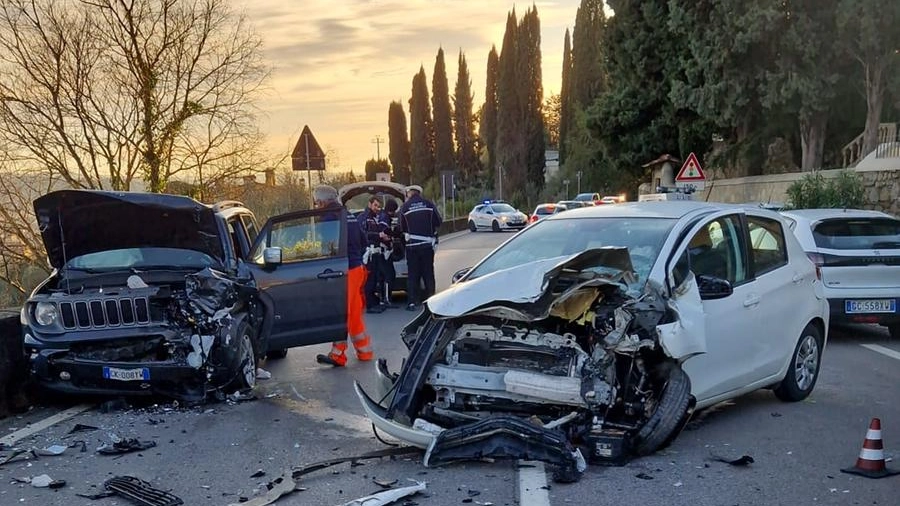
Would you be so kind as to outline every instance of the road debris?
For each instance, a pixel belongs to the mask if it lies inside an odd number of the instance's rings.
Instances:
[[[263,476],[266,474],[264,470],[260,469],[259,469],[250,476],[252,478],[258,478]]]
[[[635,476],[640,479],[645,480],[652,480],[655,478],[654,477],[645,473],[641,472],[636,475]]]
[[[398,500],[426,490],[426,486],[425,482],[416,482],[416,485],[400,488],[388,490],[367,496],[359,498],[343,504],[342,506],[381,506],[393,503]]]
[[[62,445],[52,445],[45,448],[33,450],[37,456],[58,456],[63,454],[69,447]]]
[[[129,438],[123,440],[114,442],[112,445],[105,444],[97,449],[97,452],[104,455],[114,455],[146,450],[156,446],[156,441],[140,441],[135,438]]]
[[[108,479],[104,484],[105,489],[130,500],[136,504],[147,506],[179,506],[184,504],[181,499],[165,491],[154,488],[151,484],[137,478],[129,476],[118,476]]]
[[[233,503],[228,506],[265,506],[273,503],[282,497],[295,491],[296,484],[292,476],[292,471],[288,470],[281,476],[270,482],[267,486],[269,489],[265,495],[246,501],[242,501],[238,503]]]
[[[712,455],[711,458],[716,461],[726,463],[730,465],[739,467],[746,466],[754,462],[754,459],[748,455],[744,455],[737,459],[729,459],[716,455]]]
[[[69,435],[81,432],[87,432],[99,430],[99,428],[94,426],[78,423],[70,429],[67,434]]]
[[[394,485],[397,484],[398,480],[397,479],[389,480],[381,480],[374,478],[373,477],[373,482],[383,488],[390,488]]]

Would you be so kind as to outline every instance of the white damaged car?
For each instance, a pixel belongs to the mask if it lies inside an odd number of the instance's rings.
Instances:
[[[411,351],[398,374],[389,372],[384,361],[377,363],[378,381],[373,392],[354,386],[366,412],[377,428],[410,444],[426,449],[425,464],[431,466],[463,460],[488,458],[540,460],[550,464],[558,481],[577,481],[589,462],[623,463],[631,456],[648,455],[673,441],[694,410],[764,387],[786,402],[805,399],[816,384],[830,316],[817,271],[779,215],[768,210],[688,201],[629,203],[572,210],[540,221],[504,243],[475,266],[459,273],[455,285],[427,300],[424,311],[404,329],[402,338]]]

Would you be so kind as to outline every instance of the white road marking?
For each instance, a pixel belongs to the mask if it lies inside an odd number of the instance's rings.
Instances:
[[[7,445],[12,445],[18,441],[56,424],[71,418],[79,414],[92,408],[94,405],[85,404],[77,405],[32,424],[27,427],[14,432],[4,437],[0,438],[0,444]]]
[[[550,503],[545,468],[544,464],[539,461],[518,461],[518,502],[519,506],[549,506]]]
[[[898,352],[882,346],[873,344],[862,344],[861,346],[863,347],[897,360],[900,360],[900,352]]]

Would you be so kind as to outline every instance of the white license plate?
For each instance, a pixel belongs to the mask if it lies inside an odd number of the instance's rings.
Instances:
[[[896,313],[896,299],[874,299],[872,300],[845,300],[845,313],[849,314],[870,313]]]
[[[150,379],[149,368],[124,369],[111,367],[103,367],[103,377],[107,379],[123,381],[146,381]]]

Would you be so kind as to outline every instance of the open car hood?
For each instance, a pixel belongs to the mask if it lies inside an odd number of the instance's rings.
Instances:
[[[615,247],[607,247],[587,250],[576,254],[545,259],[498,271],[470,280],[464,280],[429,298],[426,303],[430,312],[439,318],[455,318],[460,316],[480,314],[521,321],[539,320],[555,312],[559,316],[580,315],[580,306],[589,306],[593,299],[591,294],[585,294],[584,290],[602,284],[617,284],[633,280],[633,267],[627,248]],[[590,269],[598,267],[612,269],[610,273],[601,274]]]
[[[403,202],[405,199],[405,185],[398,183],[386,181],[365,181],[361,182],[353,183],[341,187],[338,193],[340,202],[344,205],[350,200],[356,196],[362,194],[370,194],[374,195],[382,193],[398,198]]]
[[[38,224],[51,265],[56,268],[62,267],[67,259],[91,253],[119,249],[145,247],[161,247],[193,250],[207,254],[221,261],[225,258],[213,209],[190,198],[183,196],[134,192],[119,192],[84,190],[62,190],[49,193],[36,199],[33,204]]]

